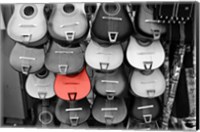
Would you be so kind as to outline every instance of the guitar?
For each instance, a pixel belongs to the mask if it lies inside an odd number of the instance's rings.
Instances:
[[[55,96],[54,87],[55,75],[51,72],[49,71],[45,68],[43,69],[39,72],[35,74],[29,74],[27,79],[26,82],[26,90],[29,95],[34,98],[41,99],[47,99],[51,98]]]
[[[37,46],[42,45],[48,41],[47,34],[46,36],[47,30],[47,24],[46,19],[44,14],[44,10],[45,4],[15,4],[14,7],[14,11],[8,23],[7,29],[7,33],[10,37],[13,40],[28,46],[34,47]]]
[[[143,70],[153,70],[158,68],[164,63],[165,57],[165,53],[163,48],[159,40],[151,41],[145,41],[137,39],[133,38],[135,37],[130,37],[130,39],[129,44],[127,48],[126,55],[128,61],[130,65],[138,69]]]
[[[90,115],[90,105],[86,98],[83,99],[78,101],[66,101],[59,99],[56,105],[55,112],[55,114],[57,118],[62,124],[66,124],[71,126],[74,127],[78,126],[86,122]]]
[[[51,46],[49,50],[46,55],[45,61],[45,65],[47,68],[49,70],[55,73],[66,75],[79,73],[84,67],[84,54],[82,49],[79,45],[79,47],[74,47],[68,48],[70,47],[64,47],[60,46],[57,42],[53,41]]]
[[[89,29],[89,23],[86,16],[85,10],[84,6],[85,7],[84,3],[67,3],[65,4],[55,4],[53,7],[53,9],[48,22],[48,31],[55,41],[62,41],[66,43],[71,43],[80,42],[80,41],[85,39],[87,36]]]
[[[96,14],[94,17],[92,24],[91,31],[91,35],[92,39],[99,43],[107,44],[109,45],[123,42],[123,41],[127,40],[132,33],[133,30],[132,23],[129,16],[125,5],[117,3],[102,3],[98,9],[96,10]]]
[[[48,101],[50,100],[42,100],[42,103],[41,101],[38,105],[37,103],[37,108],[36,110],[37,114],[37,118],[36,127],[55,127],[55,117],[54,113],[55,111],[55,107],[53,103],[51,102]]]
[[[132,117],[130,115],[126,128],[128,129],[141,130],[145,131],[148,130],[159,130],[159,126],[157,121],[153,121],[149,123],[145,123],[142,121],[136,120]]]
[[[162,110],[161,104],[158,98],[151,98],[153,99],[145,98],[135,97],[133,100],[133,104],[131,110],[131,116],[135,119],[144,123],[151,123],[151,122],[156,120],[160,117]]]
[[[10,57],[10,65],[16,70],[20,72],[21,72],[26,75],[30,73],[34,73],[38,71],[43,67],[45,60],[45,56],[44,49],[42,48],[35,48],[27,47],[23,45],[19,44],[21,43],[16,43],[11,52]]]
[[[196,117],[189,117],[185,119],[181,121],[181,122],[183,129],[183,130],[194,131],[196,130]]]
[[[95,77],[94,75],[95,82],[94,86],[96,91],[101,95],[106,96],[108,100],[111,100],[115,98],[113,97],[117,97],[121,95],[122,95],[122,94],[126,89],[126,78],[124,74],[123,73],[122,69],[117,69],[117,70],[107,73],[109,72],[104,73],[100,72],[95,72]]]
[[[144,3],[139,6],[138,7],[136,11],[134,22],[134,27],[136,35],[138,38],[143,39],[158,40],[162,34],[164,34],[166,32],[166,28],[162,25],[161,26],[160,21],[154,20],[153,15],[153,9],[150,8],[151,5],[149,5]]]
[[[57,74],[55,81],[54,88],[54,90],[57,96],[62,99],[65,100],[69,101],[74,100],[79,100],[84,98],[89,94],[91,87],[90,81],[85,68],[81,71],[81,72],[75,75],[61,75]]]
[[[159,69],[157,69],[150,71],[140,71],[135,69],[132,74],[130,81],[131,88],[131,92],[135,95],[146,98],[152,98],[157,97],[163,94],[165,90],[166,85],[165,79],[163,75]]]
[[[108,47],[103,47],[94,41],[91,40],[89,44],[86,49],[85,54],[85,59],[87,64],[91,67],[96,70],[108,71],[118,69],[116,68],[120,67],[123,62],[124,55],[123,52],[121,45],[112,45]]]
[[[125,102],[123,98],[116,98],[112,100],[108,100],[105,98],[98,96],[95,99],[92,109],[92,114],[95,120],[96,120],[101,123],[108,125],[108,126],[118,124],[122,122],[126,117],[128,112],[127,113],[127,108]]]

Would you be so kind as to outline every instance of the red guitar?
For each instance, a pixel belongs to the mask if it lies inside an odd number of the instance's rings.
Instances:
[[[56,78],[55,82],[54,87],[55,92],[58,97],[64,100],[79,100],[84,98],[89,94],[91,87],[90,81],[85,68],[78,74],[74,75],[57,75]]]

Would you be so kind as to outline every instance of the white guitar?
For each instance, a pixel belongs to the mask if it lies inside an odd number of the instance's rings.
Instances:
[[[141,40],[137,40],[133,37],[130,37],[130,39],[129,44],[127,49],[126,54],[127,59],[131,66],[132,66],[138,69],[143,70],[151,70],[159,68],[163,63],[165,58],[165,53],[163,48],[159,40],[154,41],[150,41],[142,42]]]
[[[118,44],[109,46],[110,47],[103,47],[94,41],[90,41],[90,42],[86,49],[85,54],[85,59],[88,65],[93,68],[97,70],[114,70],[118,68],[123,62],[124,55],[123,52],[121,45]]]
[[[15,4],[14,8],[14,12],[11,17],[8,23],[7,30],[8,35],[14,40],[18,42],[26,43],[30,43],[38,41],[42,39],[46,35],[47,31],[47,24],[46,19],[44,15],[44,8],[45,4]]]
[[[131,77],[130,82],[132,92],[138,96],[146,98],[152,98],[157,97],[164,93],[166,85],[165,83],[165,79],[163,75],[159,69],[155,69],[157,70],[148,71],[144,71],[134,70]]]
[[[85,9],[84,10],[85,4],[83,3],[62,3],[58,4],[55,4],[52,12],[48,22],[48,29],[50,34],[53,38],[58,40],[63,41],[71,42],[75,40],[78,40],[84,36],[87,35],[87,32],[89,28],[89,24],[87,19]]]
[[[53,97],[54,95],[55,97],[54,87],[55,75],[51,72],[45,69],[45,70],[42,71],[36,74],[29,74],[26,82],[26,90],[29,95],[34,98],[41,99],[48,99]]]

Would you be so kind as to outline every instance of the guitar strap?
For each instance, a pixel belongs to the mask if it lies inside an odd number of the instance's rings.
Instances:
[[[165,89],[163,101],[164,106],[166,105],[169,93],[170,87],[169,88],[170,82],[169,84],[170,77],[169,64],[170,66],[169,62],[170,64],[169,59],[170,51],[170,47],[172,43],[172,37],[173,33],[172,32],[173,27],[170,23],[170,25],[166,25],[167,27],[167,32],[166,37],[161,38],[162,40],[161,39],[165,52],[165,60],[163,64],[164,74],[166,83],[166,87]]]
[[[181,118],[185,118],[189,116],[191,110],[190,109],[190,108],[194,108],[194,106],[189,106],[195,103],[195,101],[193,102],[189,101],[193,99],[194,101],[195,99],[191,96],[194,96],[194,80],[193,76],[194,78],[193,72],[194,74],[193,67],[193,53],[192,55],[193,47],[193,21],[188,21],[185,25],[185,34],[186,38],[185,39],[186,50],[183,64],[184,66],[184,67],[181,72],[181,75],[177,90],[174,106],[172,110],[172,114],[174,117]]]
[[[164,112],[162,124],[162,128],[166,130],[168,129],[168,127],[170,116],[172,111],[172,107],[174,102],[177,89],[177,87],[179,80],[182,67],[183,63],[183,59],[185,54],[185,28],[184,30],[185,26],[182,24],[180,24],[180,40],[174,53],[174,56],[172,64],[170,79],[170,88],[169,95],[167,100],[167,104],[164,108],[163,112]]]
[[[188,91],[189,100],[190,108],[190,117],[196,118],[196,43],[195,39],[194,42],[192,41],[193,39],[194,34],[190,34],[188,33],[189,36],[191,36],[191,40],[192,42],[187,42],[194,45],[190,46],[193,48],[189,48],[189,53],[186,54],[189,56],[186,56],[187,61],[190,61],[189,65],[186,65],[187,64],[189,63],[185,61],[186,63],[185,62],[186,69],[185,68],[186,72],[186,75]],[[189,31],[191,28],[190,24],[187,26]],[[194,26],[193,29],[196,29]],[[193,33],[192,31],[191,33]]]

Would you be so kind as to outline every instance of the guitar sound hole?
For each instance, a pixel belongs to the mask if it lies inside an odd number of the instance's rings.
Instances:
[[[140,45],[145,46],[149,46],[152,42],[152,41],[145,39],[139,39],[137,40]]]
[[[117,12],[117,8],[118,9],[116,4],[106,4],[105,7],[106,12],[110,14],[115,14]]]
[[[64,12],[68,13],[72,13],[74,10],[75,9],[73,5],[71,4],[66,4],[66,6],[65,4],[63,8]]]
[[[51,117],[50,113],[43,113],[42,115],[41,113],[40,119],[43,124],[49,124],[51,122],[52,118],[52,115]]]
[[[24,13],[26,16],[30,16],[33,15],[34,11],[34,8],[32,6],[28,6],[24,8]]]
[[[191,123],[186,123],[185,126],[189,128],[193,128],[195,125]]]
[[[153,70],[144,70],[140,72],[144,75],[149,75],[153,73],[155,71]]]
[[[45,68],[45,70],[43,70],[35,75],[40,78],[44,78],[48,76],[49,72],[49,70],[48,72]]]

